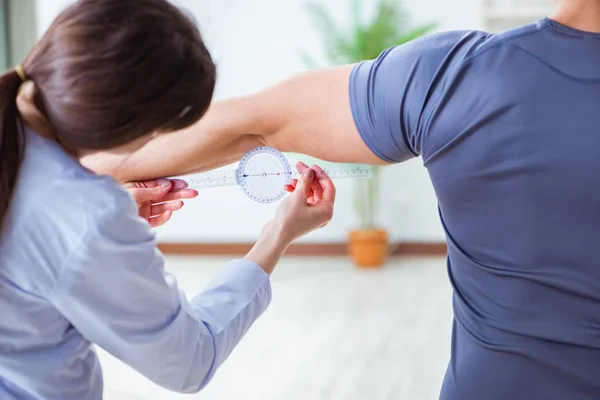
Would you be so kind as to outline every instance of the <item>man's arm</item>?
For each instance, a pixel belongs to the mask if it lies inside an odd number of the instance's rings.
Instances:
[[[257,119],[254,124],[256,130],[252,132],[258,135],[262,143],[286,152],[293,152],[305,154],[328,161],[379,164],[384,163],[367,146],[359,134],[353,115],[350,101],[349,90],[351,74],[354,64],[338,67],[306,72],[261,92],[252,99],[255,105],[256,115],[267,117]]]
[[[205,171],[236,162],[248,151],[262,145],[270,146],[281,151],[300,153],[328,161],[379,164],[384,163],[368,149],[358,132],[353,119],[349,98],[349,79],[353,65],[349,65],[302,73],[250,96],[240,97],[214,103],[203,118],[194,125],[182,131],[160,135],[130,156],[101,153],[81,159],[84,164],[97,172],[115,174],[121,182],[143,180]]]
[[[373,164],[397,163],[416,157],[421,153],[423,131],[426,127],[431,104],[435,105],[436,87],[444,78],[452,57],[459,61],[481,35],[468,32],[448,32],[424,37],[384,51],[375,59],[355,64],[304,72],[252,95],[215,103],[198,123],[183,131],[161,135],[131,156],[120,158],[112,154],[112,158],[101,155],[95,160],[82,160],[84,164],[99,172],[110,172],[122,181],[145,180],[203,171],[226,165],[239,160],[244,153],[257,146],[268,145],[281,151],[300,153],[327,161]]]

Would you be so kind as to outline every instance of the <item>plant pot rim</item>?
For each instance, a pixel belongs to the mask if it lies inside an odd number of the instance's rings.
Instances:
[[[388,229],[383,227],[375,227],[373,228],[354,228],[349,231],[352,232],[361,232],[359,233],[366,232],[364,233],[369,232],[375,233],[378,232],[388,232]]]
[[[352,242],[353,241],[387,241],[389,236],[387,229],[364,229],[362,230],[353,230],[349,232],[348,236],[348,240]]]

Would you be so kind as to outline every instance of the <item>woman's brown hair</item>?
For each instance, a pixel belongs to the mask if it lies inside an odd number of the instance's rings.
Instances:
[[[9,207],[24,150],[25,142],[16,102],[21,82],[20,71],[35,84],[34,104],[50,124],[58,140],[67,147],[96,150],[113,148],[148,134],[182,129],[194,123],[205,113],[212,99],[216,75],[215,66],[194,22],[176,7],[165,0],[79,0],[60,14],[20,66],[22,71],[12,70],[0,77],[0,227]]]

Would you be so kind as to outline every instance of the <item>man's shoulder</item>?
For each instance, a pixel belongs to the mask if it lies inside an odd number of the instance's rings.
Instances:
[[[444,61],[449,61],[449,56],[460,54],[464,56],[475,53],[494,37],[493,35],[484,31],[476,30],[449,30],[423,36],[396,47],[400,51],[419,59],[421,62],[438,64]]]
[[[425,67],[430,66],[434,68],[445,67],[444,70],[452,70],[452,66],[459,67],[485,53],[489,51],[500,47],[501,45],[518,41],[523,38],[530,37],[543,30],[546,25],[543,19],[534,22],[493,33],[481,30],[448,30],[423,36],[407,43],[396,47],[398,53],[405,57],[417,59]]]
[[[547,24],[545,20],[539,20],[528,24],[514,27],[496,33],[486,34],[485,42],[484,40],[475,48],[466,61],[471,61],[488,52],[502,48],[503,45],[507,45],[519,43],[525,40],[528,41],[535,40],[536,35],[547,27]]]

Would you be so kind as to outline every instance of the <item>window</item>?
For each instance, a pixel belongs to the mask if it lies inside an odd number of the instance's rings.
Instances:
[[[484,29],[490,32],[497,32],[506,30],[515,27],[527,24],[544,17],[553,11],[555,0],[482,0],[483,19]]]
[[[7,0],[0,0],[0,71],[4,71],[9,68],[9,55],[8,32],[8,19],[7,4]]]
[[[25,58],[37,40],[37,34],[36,4],[35,0],[0,0],[0,71],[4,71],[9,68],[13,67]]]

